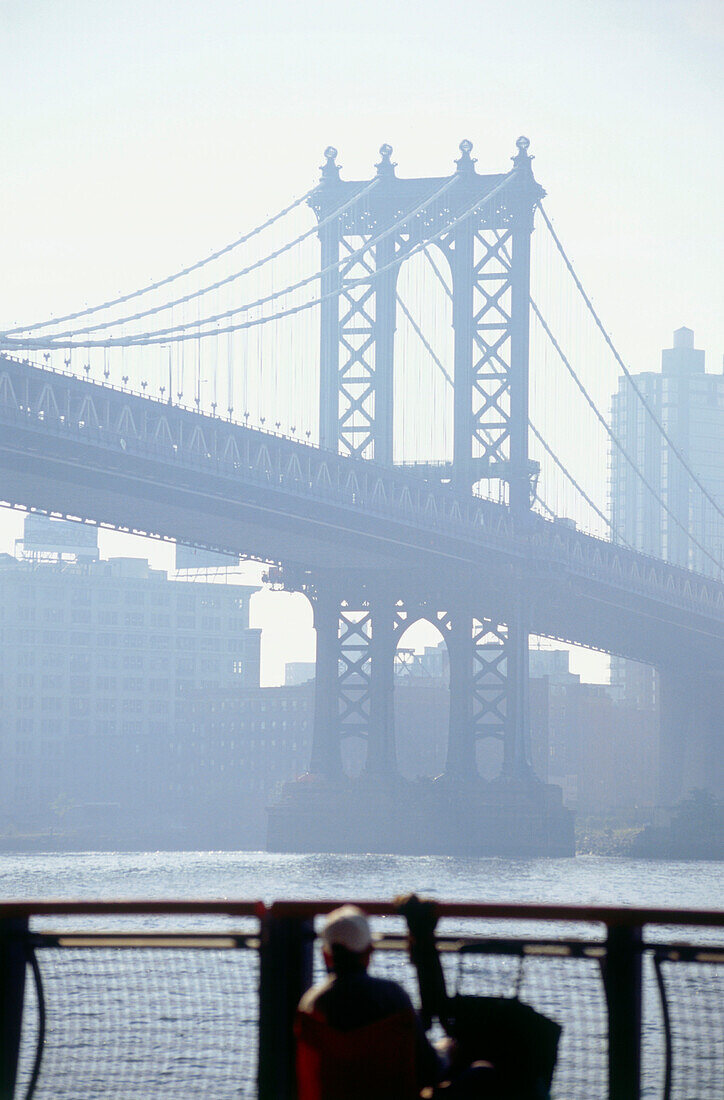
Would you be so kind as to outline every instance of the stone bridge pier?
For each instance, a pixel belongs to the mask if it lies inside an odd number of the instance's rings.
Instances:
[[[724,678],[719,671],[706,671],[678,667],[661,669],[659,673],[659,715],[658,803],[666,809],[694,790],[707,790],[719,798],[724,798],[724,758],[721,751],[722,735],[724,731]]]
[[[562,808],[559,789],[546,786],[534,775],[530,759],[528,701],[528,635],[522,610],[514,601],[508,623],[486,617],[483,608],[473,612],[458,592],[421,598],[403,583],[384,578],[360,585],[358,580],[337,574],[320,577],[304,588],[313,604],[317,644],[314,724],[309,773],[286,787],[282,800],[270,809],[269,848],[280,850],[489,854],[573,853],[571,816]],[[413,782],[402,779],[397,766],[394,720],[394,665],[399,640],[408,627],[423,619],[437,627],[447,645],[450,673],[450,708],[446,765],[443,775]],[[482,779],[478,767],[479,754],[496,742],[501,768],[494,781]],[[348,739],[356,740],[355,760],[362,762],[358,775],[347,775],[344,746]]]

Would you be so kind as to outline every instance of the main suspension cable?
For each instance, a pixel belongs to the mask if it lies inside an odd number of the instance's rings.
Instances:
[[[694,545],[721,571],[723,564],[702,545],[659,495],[621,443],[591,397],[548,325],[533,298],[530,296],[530,305],[552,345],[594,414],[613,443],[657,502]],[[564,260],[568,261],[540,203],[538,205],[542,215],[561,250]],[[506,258],[511,259],[505,249]],[[572,276],[577,278],[569,266]],[[578,287],[584,295],[583,288]],[[622,364],[624,371],[628,369]]]
[[[254,326],[252,323],[199,334],[199,326],[212,324],[240,313],[245,313],[283,297],[312,283],[356,259],[389,235],[439,197],[451,186],[456,177],[454,176],[422,203],[348,256],[338,259],[325,268],[269,294],[217,314],[144,333],[131,334],[126,339],[128,345],[145,345],[152,342],[154,337],[163,337],[165,343],[167,335],[194,329],[193,337],[217,335],[221,332],[227,333]],[[11,346],[40,348],[57,347],[85,347],[108,346],[104,343],[78,342],[76,338],[79,334],[132,321],[182,303],[201,295],[194,293],[158,308],[83,330],[50,334],[49,339],[52,343],[35,342],[30,344],[16,343]],[[235,275],[228,277],[211,287],[204,288],[204,293],[226,284],[287,251],[337,218],[378,185],[378,177],[351,199],[293,241],[285,245],[269,256]],[[257,320],[261,323],[298,312],[298,307]],[[73,344],[58,344],[57,340],[66,336],[74,337]],[[319,298],[303,304],[303,308],[310,307],[325,299]],[[186,337],[178,336],[174,338],[178,342]],[[118,341],[113,341],[112,346],[117,346]]]
[[[559,469],[590,507],[609,529],[612,535],[616,535],[611,519],[601,510],[578,482],[574,476],[555,453],[529,418],[528,426],[542,447]],[[619,537],[618,541],[633,549],[626,541]]]
[[[553,347],[589,406],[601,424],[614,445],[639,478],[652,496],[667,514],[685,534],[690,541],[721,571],[723,564],[702,545],[656,491],[615,434],[593,400],[541,313],[535,301],[531,298],[530,303],[532,309]]]
[[[124,295],[70,314],[24,326],[17,326],[6,330],[1,334],[4,336],[35,331],[42,328],[52,327],[96,313],[119,305],[169,284],[207,265],[246,243],[276,223],[310,198],[315,189],[311,189],[283,209],[237,239],[203,259],[169,276]]]
[[[555,512],[539,494],[536,489],[534,500],[534,503],[537,502],[549,516],[551,520],[555,520],[559,518]]]
[[[242,269],[202,288],[198,288],[179,298],[159,304],[134,314],[108,320],[78,329],[68,330],[49,334],[49,339],[55,340],[67,337],[75,337],[134,322],[169,310],[199,298],[239,279],[264,266],[297,246],[344,213],[378,184],[379,180],[375,179],[366,187],[357,192],[352,198],[321,221],[293,239]],[[209,323],[223,317],[255,307],[259,303],[251,303],[220,315],[156,331],[155,335],[176,331],[178,329],[196,327],[200,323]],[[288,290],[297,289],[306,283],[303,281]],[[305,282],[310,282],[322,273],[318,272]]]
[[[105,340],[67,341],[32,341],[17,340],[6,346],[13,350],[55,350],[103,347],[103,348],[152,346],[171,342],[167,337],[154,333]],[[183,332],[174,338],[172,342],[180,343],[193,339],[203,339],[248,329],[287,317],[317,306],[339,294],[339,290],[334,288],[325,294],[308,301],[263,317],[205,331]],[[433,243],[474,213],[505,187],[515,170],[511,170],[503,179],[484,196],[443,226],[436,234],[412,247],[405,255],[406,260],[421,251],[425,244]],[[363,254],[377,241],[397,228],[415,214],[414,210],[388,228],[381,234],[339,262],[347,264],[357,255]],[[346,279],[344,284],[348,286],[368,283],[399,265],[401,261],[395,258],[370,276]],[[435,196],[431,196],[417,209],[421,210],[435,197],[453,183],[457,177],[453,175]],[[208,319],[202,318],[192,323],[194,327],[208,323]],[[272,296],[277,297],[289,292],[288,287]],[[307,282],[320,277],[321,272],[316,272]],[[338,267],[336,262],[331,268]]]
[[[165,336],[192,328],[196,330],[199,324],[208,325],[223,320],[240,313],[245,313],[277,300],[305,287],[344,266],[348,266],[372,248],[395,232],[403,225],[440,197],[455,182],[453,177],[416,208],[370,239],[362,246],[348,255],[333,262],[323,269],[257,299],[196,321],[182,323],[143,334],[131,334],[129,339],[133,341],[153,336]],[[290,244],[278,250],[275,255],[279,255],[310,235],[315,234],[342,214],[380,182],[376,179],[346,204],[339,208]],[[227,279],[218,285],[231,281]],[[375,277],[380,271],[374,271]]]
[[[676,445],[649,403],[612,341],[575,271],[549,218],[540,201],[538,207],[556,246],[597,327],[646,411],[674,454],[697,487],[712,506],[719,517],[724,521],[724,511],[706,488],[690,466],[685,457]]]

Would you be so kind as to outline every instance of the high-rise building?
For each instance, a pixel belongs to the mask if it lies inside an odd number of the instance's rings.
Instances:
[[[640,476],[616,447],[611,450],[611,516],[615,537],[638,550],[706,574],[719,575],[715,562],[724,560],[724,523],[674,452],[629,380],[622,376],[612,404],[612,431],[644,477]],[[705,372],[705,352],[694,347],[694,331],[683,326],[674,333],[673,347],[662,351],[661,372],[646,372],[634,376],[636,387],[680,454],[720,507],[724,507],[724,375]],[[612,657],[610,678],[617,697],[631,706],[647,709],[657,704],[657,678],[652,668]]]
[[[662,371],[634,375],[635,385],[645,398],[646,406],[628,379],[622,376],[612,407],[612,431],[643,475],[643,479],[615,446],[612,450],[611,483],[611,523],[618,538],[640,551],[704,573],[718,573],[712,558],[720,562],[724,556],[724,521],[702,493],[647,410],[647,404],[689,466],[717,503],[724,508],[724,374],[705,373],[705,352],[694,347],[694,331],[684,327],[675,331],[673,348],[662,351]],[[712,556],[705,555],[698,543]]]

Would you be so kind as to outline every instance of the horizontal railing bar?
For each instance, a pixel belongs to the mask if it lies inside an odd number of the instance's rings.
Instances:
[[[599,958],[604,956],[606,949],[604,942],[586,941],[573,942],[569,941],[490,941],[481,940],[463,943],[459,949],[461,954],[513,954],[544,957],[580,957]]]
[[[197,933],[156,933],[114,931],[116,932],[56,932],[30,935],[29,940],[35,949],[54,948],[78,948],[203,949],[259,949],[260,940],[258,936],[238,934],[233,935],[218,933],[201,934]]]
[[[269,908],[261,901],[223,899],[205,900],[192,899],[156,900],[145,899],[85,900],[17,900],[0,902],[0,919],[52,915],[220,915],[238,917],[307,919],[327,913],[345,903],[350,899],[289,900],[275,901]],[[648,925],[724,927],[724,910],[679,909],[489,902],[436,902],[438,917],[443,918],[510,919],[603,924],[609,926],[637,926]],[[362,899],[355,902],[370,916],[399,916],[396,906],[388,901]]]
[[[258,935],[245,933],[151,932],[129,932],[122,930],[109,930],[100,932],[76,932],[54,931],[31,934],[27,939],[34,948],[116,948],[243,949],[257,950],[261,944]],[[440,953],[519,955],[547,957],[602,958],[605,954],[605,941],[585,940],[440,935],[436,937]],[[664,961],[700,962],[724,964],[724,951],[708,945],[643,943],[642,950]],[[407,952],[410,947],[407,935],[374,934],[375,950]]]
[[[203,901],[196,899],[153,900],[143,899],[99,900],[94,901],[53,899],[31,901],[19,900],[0,902],[0,919],[52,915],[152,915],[203,914],[262,918],[266,912],[264,904],[259,901],[231,900],[219,899]]]
[[[664,962],[690,962],[724,964],[724,950],[715,946],[709,946],[685,944],[645,944],[644,950],[651,952],[657,960]]]
[[[606,941],[587,940],[506,938],[483,936],[438,936],[436,940],[438,952],[444,953],[518,955],[549,957],[604,958],[606,951]],[[724,950],[707,945],[643,943],[642,953],[649,953],[664,961],[724,963]],[[407,936],[382,934],[373,936],[375,949],[385,951],[407,951],[409,946]]]
[[[491,937],[449,936],[436,936],[437,950],[443,954],[485,954],[551,957],[577,957],[600,958],[605,956],[605,942],[590,940],[562,940],[518,939]],[[407,951],[409,947],[407,936],[382,935],[373,935],[374,950],[391,951]]]
[[[639,926],[649,924],[676,926],[705,926],[724,927],[724,910],[678,909],[570,905],[560,904],[513,903],[437,902],[435,903],[439,918],[513,919],[587,923],[597,922],[610,926]],[[305,919],[327,913],[350,900],[326,900],[308,901],[276,901],[268,909],[270,916]],[[354,902],[370,916],[399,916],[397,909],[391,902],[364,899]]]

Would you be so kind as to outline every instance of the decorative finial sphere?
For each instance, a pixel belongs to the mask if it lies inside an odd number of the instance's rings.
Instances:
[[[530,145],[530,142],[528,138],[524,136],[520,136],[516,142],[516,146],[519,150],[524,151],[528,149]]]
[[[382,177],[388,180],[394,178],[396,164],[390,160],[393,151],[392,147],[389,143],[385,143],[380,146],[379,150],[382,159],[376,166],[378,177]]]
[[[463,154],[469,154],[472,150],[473,144],[469,139],[465,139],[460,142],[459,149]]]
[[[321,172],[321,182],[326,183],[333,184],[339,181],[340,173],[340,167],[336,164],[336,159],[338,151],[334,146],[330,145],[324,150],[325,162],[320,168]]]

